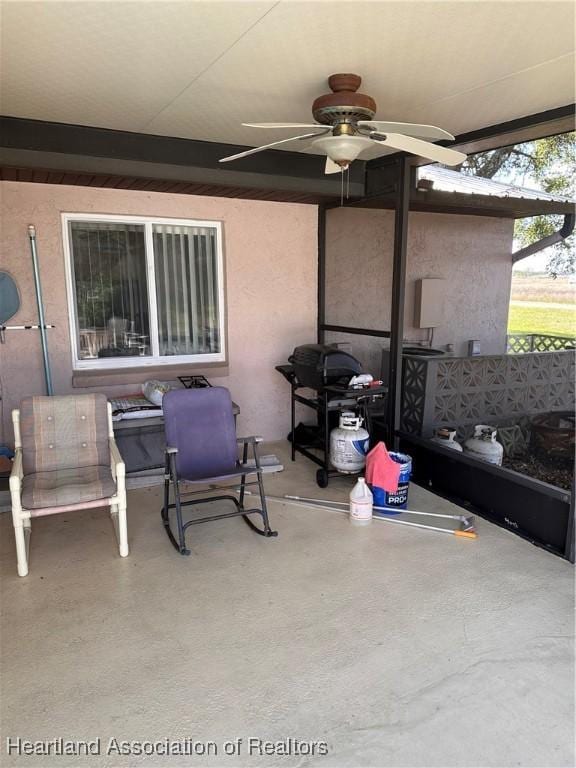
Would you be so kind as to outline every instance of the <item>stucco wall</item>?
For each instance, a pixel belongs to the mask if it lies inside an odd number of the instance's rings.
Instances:
[[[511,258],[513,221],[507,219],[412,212],[409,217],[404,339],[427,340],[428,331],[414,327],[414,301],[416,280],[420,278],[444,278],[446,282],[445,322],[434,330],[434,346],[454,345],[456,355],[466,355],[468,339],[480,339],[482,354],[500,354],[506,352],[506,333],[512,266]],[[394,227],[394,212],[383,210],[337,208],[328,212],[326,239],[327,278],[326,301],[327,305],[326,320],[328,324],[384,329],[390,329],[390,299],[391,295]],[[330,341],[339,338],[351,341],[354,349],[366,349],[364,363],[371,368],[379,364],[379,351],[387,342],[383,340],[330,334]]]
[[[239,433],[261,434],[268,439],[284,438],[289,428],[289,387],[274,369],[274,365],[284,361],[295,345],[316,339],[317,254],[317,210],[315,206],[206,197],[9,182],[1,182],[1,233],[0,266],[14,275],[21,293],[21,308],[11,324],[37,322],[27,225],[36,225],[47,322],[57,326],[48,332],[53,381],[57,395],[88,390],[73,387],[61,221],[60,212],[127,214],[223,221],[228,321],[228,367],[204,371],[214,382],[228,387],[241,408]],[[7,331],[5,344],[0,344],[0,376],[3,392],[4,430],[0,441],[13,442],[10,413],[23,395],[43,393],[40,340],[36,331]],[[109,395],[138,391],[137,383],[148,377],[144,374],[126,374],[90,382],[90,391],[102,391]]]

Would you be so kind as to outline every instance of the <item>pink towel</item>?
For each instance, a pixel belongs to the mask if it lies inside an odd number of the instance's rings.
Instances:
[[[370,485],[381,488],[390,493],[395,493],[398,489],[401,465],[393,460],[390,456],[384,442],[378,442],[376,446],[367,454],[366,463],[366,480]]]

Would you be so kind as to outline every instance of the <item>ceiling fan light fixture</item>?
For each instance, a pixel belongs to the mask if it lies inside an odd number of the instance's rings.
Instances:
[[[465,153],[434,143],[439,140],[454,141],[454,135],[434,125],[372,120],[377,108],[373,97],[358,92],[362,77],[351,73],[338,73],[330,76],[328,83],[332,92],[318,97],[314,102],[312,108],[315,123],[244,123],[249,127],[274,129],[291,128],[306,129],[311,132],[282,139],[226,157],[220,158],[219,162],[230,162],[291,142],[310,141],[310,149],[326,156],[325,174],[330,174],[345,170],[366,150],[371,149],[370,158],[392,152],[402,152],[451,166],[460,165],[466,158]]]
[[[356,135],[354,136],[343,135],[339,136],[331,136],[321,137],[313,141],[311,146],[327,155],[332,161],[344,168],[357,159],[361,152],[370,147],[374,146],[374,142],[368,138]]]

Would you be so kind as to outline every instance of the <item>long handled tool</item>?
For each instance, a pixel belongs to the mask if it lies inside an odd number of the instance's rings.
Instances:
[[[389,516],[375,515],[373,519],[398,525],[403,525],[455,536],[466,538],[477,538],[477,534],[475,530],[471,519],[463,516],[437,515],[457,520],[460,524],[457,529],[450,529],[401,520]],[[347,505],[343,508],[328,505],[333,504],[342,504],[342,502],[336,502],[317,500],[305,501],[305,499],[286,496],[282,497],[278,496],[266,496],[267,500],[290,504],[303,507],[310,506],[312,501],[312,506],[315,506],[326,511],[337,512],[341,514],[347,514]],[[411,514],[421,514],[415,511]],[[432,515],[435,513],[424,513]]]
[[[372,510],[386,514],[408,514],[455,520],[468,524],[473,522],[473,518],[469,516],[457,514],[458,515],[424,512],[413,510],[402,509],[398,507],[382,506],[374,506]],[[349,503],[329,500],[322,500],[292,495],[287,495],[283,498],[305,502],[312,504],[323,506],[327,504],[348,508]]]

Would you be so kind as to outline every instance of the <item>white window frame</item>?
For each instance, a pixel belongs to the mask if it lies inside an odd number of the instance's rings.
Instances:
[[[193,220],[159,217],[108,214],[61,213],[64,250],[73,370],[115,370],[148,367],[217,363],[226,361],[226,322],[223,249],[222,244],[222,223],[217,221]],[[73,270],[72,249],[70,239],[70,222],[89,222],[144,225],[146,267],[147,271],[151,355],[142,357],[116,358],[81,359],[79,353],[79,340],[76,298]],[[220,351],[216,353],[164,356],[159,354],[158,326],[153,242],[153,224],[216,229],[216,244],[218,291],[218,323],[220,334]]]

